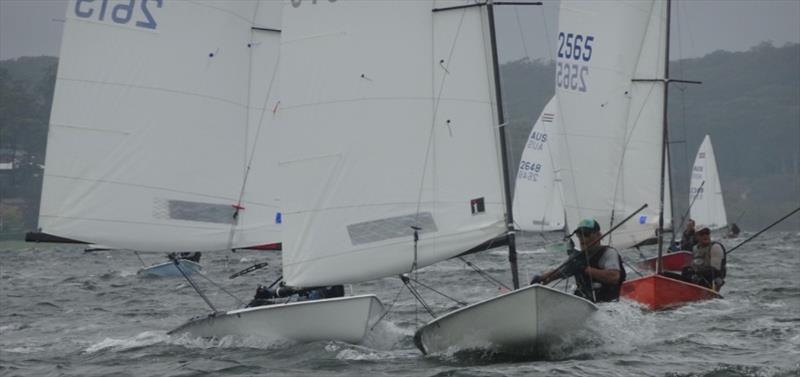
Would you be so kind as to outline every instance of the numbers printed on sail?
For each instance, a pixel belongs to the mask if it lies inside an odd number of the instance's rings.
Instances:
[[[587,81],[589,74],[589,66],[585,64],[591,60],[593,49],[593,45],[595,40],[594,36],[560,32],[558,36],[559,41],[557,54],[556,73],[556,87],[583,92],[587,92]]]
[[[91,19],[101,21],[110,21],[117,24],[128,24],[135,20],[134,25],[137,27],[156,30],[157,24],[153,11],[153,7],[162,9],[164,0],[122,0],[109,4],[110,0],[76,0],[74,10],[76,16],[80,18]]]
[[[522,179],[529,180],[534,182],[538,181],[539,174],[543,166],[539,163],[522,160],[520,163],[518,173],[517,175],[518,179]]]

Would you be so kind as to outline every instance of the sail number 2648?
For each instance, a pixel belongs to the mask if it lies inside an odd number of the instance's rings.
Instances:
[[[76,0],[74,11],[76,16],[80,18],[91,19],[95,19],[99,21],[104,21],[108,19],[117,24],[129,24],[136,15],[135,26],[147,29],[156,29],[157,23],[151,12],[149,5],[153,5],[158,8],[162,8],[163,0],[123,0],[115,4],[109,5],[109,0]]]
[[[556,86],[560,88],[579,91],[586,92],[587,88],[587,77],[589,73],[589,66],[585,64],[591,60],[593,49],[594,36],[571,33],[560,32],[558,36],[559,41],[559,45],[557,53],[556,80]]]

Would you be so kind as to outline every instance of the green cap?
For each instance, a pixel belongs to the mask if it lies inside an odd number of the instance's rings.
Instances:
[[[578,225],[576,231],[582,229],[586,229],[591,230],[596,232],[600,230],[600,227],[596,220],[589,218],[582,220]]]

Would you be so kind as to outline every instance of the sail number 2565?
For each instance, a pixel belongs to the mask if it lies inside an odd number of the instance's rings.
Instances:
[[[589,74],[589,67],[587,63],[592,59],[594,36],[571,33],[560,32],[558,36],[559,41],[559,45],[557,53],[556,74],[556,87],[583,92],[587,92],[587,82]]]
[[[100,21],[104,21],[108,19],[117,24],[129,24],[136,15],[135,26],[147,29],[156,29],[157,23],[148,5],[154,4],[158,8],[163,7],[163,0],[124,0],[115,4],[109,5],[109,0],[76,0],[74,11],[76,16],[80,18],[93,19]]]

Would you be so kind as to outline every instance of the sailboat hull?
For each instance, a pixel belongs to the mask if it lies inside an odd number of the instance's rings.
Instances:
[[[416,346],[425,354],[446,351],[450,349],[492,348],[502,351],[516,351],[530,349],[558,338],[578,328],[597,310],[597,306],[585,299],[537,284],[470,305],[437,318],[427,324],[416,332],[414,338]]]
[[[375,323],[383,311],[383,306],[375,295],[361,295],[357,296],[296,302],[240,309],[192,319],[183,325],[169,332],[172,336],[187,333],[194,336],[208,338],[220,338],[226,336],[255,337],[273,340],[286,340],[300,342],[307,342],[325,340],[336,340],[352,343],[360,343],[367,333],[370,326]]]
[[[694,302],[718,298],[723,298],[720,294],[710,289],[704,287],[661,275],[655,274],[629,280],[624,282],[621,288],[621,296],[639,303],[651,310],[662,310],[680,306]]]
[[[176,267],[172,261],[170,261],[140,269],[137,274],[141,276],[156,277],[179,277],[184,276]],[[186,274],[189,276],[203,269],[201,265],[192,261],[184,259],[180,259],[179,262],[181,267]]]
[[[691,264],[692,260],[692,256],[691,252],[685,251],[677,251],[677,252],[666,254],[662,256],[662,261],[664,270],[675,271],[680,271]],[[659,257],[653,257],[637,263],[637,268],[647,270],[656,271],[656,262]]]

